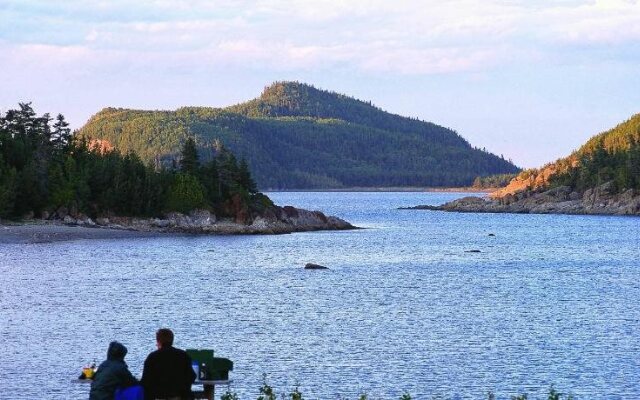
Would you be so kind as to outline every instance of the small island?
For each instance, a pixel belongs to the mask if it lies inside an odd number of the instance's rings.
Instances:
[[[60,225],[147,232],[222,234],[277,234],[306,231],[356,229],[351,224],[337,217],[327,216],[319,211],[304,210],[289,206],[281,207],[274,204],[269,197],[259,191],[245,159],[238,161],[235,155],[221,144],[213,150],[206,161],[202,162],[194,138],[187,137],[178,156],[167,166],[160,163],[146,164],[133,152],[122,154],[107,143],[79,138],[71,132],[63,116],[58,114],[52,126],[49,113],[38,117],[30,105],[22,103],[18,109],[7,111],[0,119],[0,220],[8,231],[11,225],[18,236],[26,231],[35,236],[34,225]],[[52,233],[53,237],[67,237],[58,230]],[[26,224],[31,228],[15,229],[16,224]]]

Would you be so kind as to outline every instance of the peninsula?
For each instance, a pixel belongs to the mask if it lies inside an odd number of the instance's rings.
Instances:
[[[418,206],[410,208],[463,212],[529,213],[593,214],[610,215],[640,215],[640,114],[636,114],[629,119],[610,130],[594,136],[579,149],[569,156],[558,160],[541,168],[524,171],[510,181],[507,186],[492,193],[487,197],[468,196],[439,206]]]
[[[134,153],[123,154],[99,141],[90,141],[72,134],[63,116],[59,114],[52,126],[49,114],[38,116],[29,104],[21,103],[18,109],[8,111],[0,117],[0,219],[7,221],[26,221],[30,224],[62,225],[153,232],[240,234],[272,234],[305,231],[355,229],[352,225],[337,217],[325,216],[322,212],[277,206],[264,194],[259,191],[244,159],[239,161],[231,151],[221,145],[209,160],[202,162],[193,137],[187,137],[174,164],[167,166],[146,164]]]

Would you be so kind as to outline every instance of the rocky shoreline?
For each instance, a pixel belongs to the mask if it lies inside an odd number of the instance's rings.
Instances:
[[[613,184],[609,182],[588,190],[582,193],[574,191],[569,187],[562,186],[547,190],[540,190],[536,191],[526,190],[516,193],[508,194],[501,197],[485,198],[469,196],[437,206],[421,205],[403,209],[412,209],[433,210],[457,212],[502,213],[565,214],[610,215],[640,215],[640,192],[630,189],[617,194],[613,189]]]
[[[18,223],[4,224],[5,231],[9,231],[11,227],[22,226],[36,227],[41,226],[77,227],[116,232],[116,234],[107,237],[117,237],[117,232],[130,232],[135,232],[143,234],[159,234],[163,233],[188,234],[248,235],[255,234],[284,234],[288,233],[327,230],[344,230],[359,229],[346,221],[336,217],[326,215],[319,211],[310,211],[289,206],[281,207],[276,206],[268,209],[260,215],[252,218],[250,222],[239,221],[225,218],[220,219],[208,210],[196,210],[188,214],[184,214],[173,212],[167,214],[161,218],[145,218],[112,216],[93,219],[83,214],[72,215],[68,214],[62,215],[58,212],[45,219],[34,219],[27,216],[25,220]],[[39,242],[39,233],[35,232],[36,239],[28,242]],[[94,235],[99,238],[105,235]],[[62,232],[63,238],[66,232]],[[85,238],[81,234],[79,238]]]

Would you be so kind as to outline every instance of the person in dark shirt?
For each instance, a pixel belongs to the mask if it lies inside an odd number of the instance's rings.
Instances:
[[[127,348],[122,344],[116,341],[112,341],[109,346],[107,353],[107,360],[100,364],[91,385],[90,396],[90,400],[113,400],[117,389],[137,384],[137,379],[133,377],[124,360],[127,353]]]
[[[144,388],[145,400],[154,400],[158,399],[175,400],[185,400],[193,398],[191,387],[196,377],[192,367],[192,361],[188,354],[184,351],[173,347],[173,341],[174,337],[173,332],[169,329],[164,328],[158,330],[156,333],[157,350],[149,354],[144,364],[143,373],[141,381]]]

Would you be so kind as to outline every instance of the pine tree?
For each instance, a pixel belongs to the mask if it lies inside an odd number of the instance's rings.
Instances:
[[[56,163],[52,164],[49,170],[49,195],[48,204],[56,209],[62,206],[70,207],[75,197],[74,189],[72,184],[65,173],[65,169],[71,164],[72,158],[69,157],[67,162],[61,163]]]
[[[194,176],[198,176],[199,162],[199,158],[195,142],[193,138],[189,136],[186,140],[183,145],[181,152],[180,168],[182,172],[190,174]]]
[[[247,161],[243,158],[240,163],[238,167],[238,173],[239,185],[247,191],[248,193],[253,194],[257,193],[258,191],[257,185],[251,175]]]
[[[166,207],[167,211],[176,211],[186,213],[198,208],[202,208],[206,204],[205,200],[204,189],[197,178],[189,174],[180,173],[176,175],[169,191],[165,207]]]
[[[219,171],[215,159],[203,165],[201,173],[200,181],[205,189],[207,201],[210,206],[214,207],[221,199],[221,190],[220,186]]]
[[[630,143],[627,160],[626,166],[628,170],[628,184],[630,188],[640,189],[640,142],[634,137],[632,137]]]
[[[238,192],[239,186],[239,171],[236,156],[224,147],[218,154],[216,160],[218,171],[220,191],[222,197],[228,197],[233,193]]]
[[[16,184],[17,188],[15,211],[19,217],[32,211],[37,214],[45,207],[47,195],[42,190],[42,186],[38,179],[38,173],[36,163],[33,158],[23,169],[18,172]]]
[[[15,206],[16,192],[16,172],[15,168],[10,167],[4,163],[1,153],[0,156],[0,218],[12,216]]]
[[[72,138],[71,131],[68,127],[69,123],[67,122],[62,114],[57,114],[56,121],[53,126],[53,131],[51,135],[51,141],[55,149],[60,150],[65,150],[70,143]]]
[[[48,113],[38,117],[28,103],[22,103],[19,110],[10,110],[0,117],[0,217],[5,218],[19,217],[31,212],[37,215],[45,211],[53,211],[63,206],[73,213],[83,213],[93,217],[106,214],[140,216],[157,215],[164,211],[176,211],[187,212],[197,208],[207,207],[218,210],[224,210],[223,204],[233,195],[240,194],[245,201],[249,200],[248,195],[257,191],[245,160],[238,165],[235,155],[221,147],[217,158],[200,167],[195,141],[191,138],[187,139],[182,152],[181,171],[174,169],[165,170],[160,166],[146,166],[135,153],[123,155],[116,151],[104,153],[91,151],[84,139],[74,140],[63,116],[59,114],[52,126]],[[260,204],[269,205],[266,196]]]

